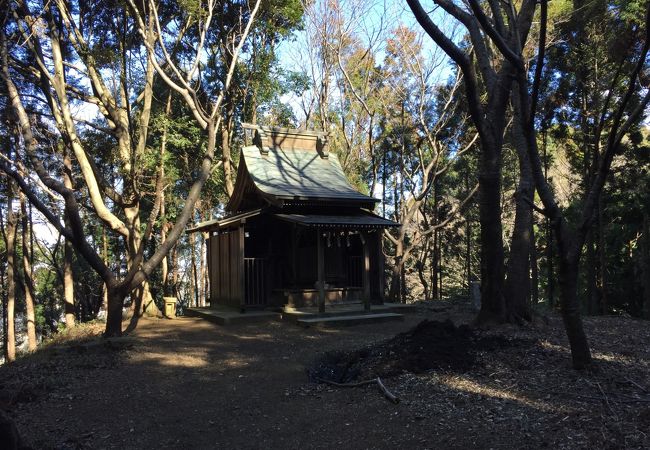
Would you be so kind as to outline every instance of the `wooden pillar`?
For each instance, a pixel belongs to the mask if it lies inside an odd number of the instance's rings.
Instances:
[[[296,288],[297,282],[297,252],[298,242],[299,236],[297,227],[294,222],[291,226],[292,233],[291,234],[291,279],[292,287]]]
[[[321,233],[321,228],[316,228],[317,254],[318,262],[317,260],[318,282],[317,280],[319,296],[318,299],[318,303],[319,313],[325,313],[325,279],[324,256],[324,252]]]
[[[370,284],[370,265],[369,236],[366,232],[361,232],[361,236],[363,251],[363,296],[364,308],[366,311],[370,311],[370,299],[371,295]]]
[[[246,301],[245,303],[246,293],[245,270],[244,266],[245,246],[245,230],[244,225],[242,222],[239,226],[239,258],[238,256],[239,269],[240,303],[242,312],[245,312]]]
[[[213,288],[212,287],[213,283],[212,276],[214,266],[212,263],[212,245],[213,241],[212,236],[212,231],[208,231],[207,235],[206,244],[206,259],[208,278],[208,284],[207,289],[205,293],[207,300],[211,300],[212,296],[212,292]]]

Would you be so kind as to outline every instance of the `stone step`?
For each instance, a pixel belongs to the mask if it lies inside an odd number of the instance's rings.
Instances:
[[[328,317],[335,317],[352,316],[372,314],[395,313],[403,314],[416,311],[416,307],[413,305],[397,304],[393,303],[373,304],[370,311],[365,311],[363,303],[347,303],[334,306],[327,305],[325,309],[325,313],[319,313],[317,307],[306,307],[298,308],[286,307],[281,310],[283,320],[294,321],[305,318]]]
[[[402,314],[390,313],[370,313],[360,314],[358,313],[354,315],[337,315],[313,316],[296,319],[297,324],[304,327],[317,326],[325,327],[330,326],[335,326],[356,325],[389,321],[398,320],[403,320],[404,316]]]
[[[308,311],[303,308],[297,310],[285,309],[282,312],[282,320],[296,320],[321,317],[340,317],[362,315],[367,314],[392,312],[390,311],[372,311],[368,312],[364,311],[363,306],[349,310],[330,308],[326,308],[324,313],[318,313],[317,308],[310,308]]]
[[[276,320],[280,319],[280,314],[276,312],[263,310],[242,312],[235,309],[223,308],[185,308],[184,312],[185,316],[194,317],[198,317],[220,325],[239,324],[244,324]]]

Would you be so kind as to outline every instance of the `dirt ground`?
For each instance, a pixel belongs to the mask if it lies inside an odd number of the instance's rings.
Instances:
[[[650,448],[650,323],[627,318],[611,317],[585,319],[597,367],[587,372],[572,371],[561,322],[557,316],[530,328],[509,327],[483,332],[432,322],[420,331],[410,331],[424,319],[462,323],[472,318],[468,313],[437,304],[406,316],[406,321],[332,329],[304,329],[282,322],[221,327],[200,319],[142,320],[137,330],[128,337],[109,342],[93,337],[51,345],[34,355],[0,368],[0,406],[14,418],[28,445],[36,449],[143,448],[215,449],[382,448]],[[385,386],[402,400],[396,405],[386,400],[374,385],[345,389],[308,381],[307,370],[322,362],[325,354],[348,357],[360,364],[355,380],[382,374]],[[449,339],[466,347],[461,364],[440,363],[458,347],[441,345]],[[412,365],[387,364],[395,359]],[[448,336],[461,329],[456,340]]]

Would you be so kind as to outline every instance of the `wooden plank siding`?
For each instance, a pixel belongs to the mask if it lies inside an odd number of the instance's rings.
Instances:
[[[243,281],[243,227],[233,230],[220,232],[216,235],[211,236],[209,240],[210,299],[212,305],[220,304],[240,308],[243,304],[243,298],[244,290],[242,285]]]

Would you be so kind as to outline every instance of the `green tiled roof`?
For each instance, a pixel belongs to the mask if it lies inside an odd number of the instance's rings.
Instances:
[[[257,146],[249,146],[242,149],[243,155],[248,172],[256,187],[265,194],[282,199],[316,200],[327,199],[357,202],[377,202],[378,200],[360,193],[353,187],[348,182],[337,157],[331,152],[327,158],[322,158],[320,154],[313,150],[291,149],[284,149],[280,147],[269,148],[267,153],[263,154]]]

